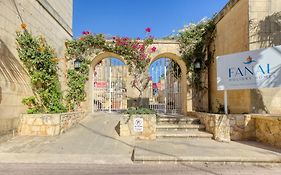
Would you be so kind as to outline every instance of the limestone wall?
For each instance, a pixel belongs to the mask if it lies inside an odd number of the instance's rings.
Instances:
[[[5,119],[16,120],[21,113],[25,112],[25,108],[21,103],[22,98],[23,98],[33,94],[29,85],[29,78],[21,63],[18,58],[16,48],[16,31],[20,30],[20,26],[22,22],[26,23],[29,30],[36,35],[41,35],[45,37],[50,45],[56,50],[59,58],[64,57],[64,40],[72,38],[72,0],[49,1],[45,0],[16,0],[14,5],[13,1],[3,0],[0,3],[0,112],[0,119]],[[66,80],[64,74],[65,67],[64,60],[60,59],[59,65],[60,71],[60,79],[64,89],[64,85]],[[15,127],[12,125],[9,125],[14,127],[6,129],[8,131]],[[55,16],[54,10],[58,10],[56,14]],[[69,29],[64,26],[68,25]],[[63,22],[66,25],[62,25]]]
[[[281,117],[279,116],[265,116],[259,115],[261,116],[256,116],[254,117],[256,130],[256,139],[261,142],[269,144],[276,147],[281,148]]]
[[[256,132],[255,124],[255,120],[253,119],[251,115],[243,114],[230,114],[232,115],[227,115],[229,116],[230,124],[230,136],[231,140],[255,140],[256,136],[255,132]]]
[[[85,116],[85,114],[80,112],[73,112],[73,113],[51,114],[23,114],[20,120],[19,128],[18,129],[19,135],[38,136],[55,136],[60,134],[64,132],[68,129],[78,124],[80,120],[82,120]]]
[[[222,142],[229,142],[231,138],[230,137],[230,125],[229,118],[227,115],[221,114],[214,114],[199,112],[191,112],[187,114],[200,119],[200,123],[205,125],[206,129],[206,131],[212,134],[213,134],[213,139]]]
[[[125,137],[132,136],[136,138],[136,139],[149,140],[155,140],[156,138],[156,115],[150,114],[144,114],[140,115],[133,115],[130,117],[125,115],[119,123],[118,131],[120,136]],[[136,132],[134,129],[134,119],[137,118],[142,118],[143,120],[143,132]]]
[[[228,115],[220,114],[216,114],[197,112],[189,112],[188,115],[199,118],[201,123],[205,125],[206,131],[211,133],[214,135],[214,139],[218,141],[222,141],[227,142],[231,140],[237,141],[246,140],[254,140],[280,148],[281,148],[281,115],[255,114],[232,114]]]

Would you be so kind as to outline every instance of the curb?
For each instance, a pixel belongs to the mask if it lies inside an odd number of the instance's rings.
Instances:
[[[212,163],[210,162],[219,163],[267,163],[281,163],[281,157],[277,156],[271,157],[219,157],[211,156],[213,157],[208,156],[204,157],[203,156],[199,157],[195,156],[182,157],[162,156],[151,156],[133,155],[133,161],[136,162],[181,162],[200,163]]]
[[[99,155],[91,154],[93,155],[87,154],[56,154],[26,153],[0,153],[0,163],[28,163],[39,164],[43,163],[54,164],[133,164],[133,163],[130,158],[125,156],[119,155]]]

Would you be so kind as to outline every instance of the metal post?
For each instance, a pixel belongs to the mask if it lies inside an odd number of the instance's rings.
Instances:
[[[166,58],[165,60],[164,73],[164,78],[165,92],[165,96],[164,100],[165,104],[165,113],[167,113],[167,83],[166,80],[167,82],[166,77],[167,79],[166,74],[166,70],[167,72],[166,67]]]
[[[224,90],[224,106],[225,114],[228,114],[228,109],[227,104],[228,106],[228,101],[226,100],[228,100],[227,96],[227,92],[228,91]]]
[[[111,81],[111,59],[110,57],[109,71],[109,113],[111,113],[111,104],[112,106],[111,101],[111,97],[112,99],[111,94],[112,90],[111,83],[112,79]]]
[[[121,75],[120,79],[121,85],[120,83],[121,88],[120,86],[121,90],[121,98],[120,96],[121,100],[120,105],[120,109],[123,110],[123,92],[124,94],[123,90],[124,86],[123,88],[123,78],[124,74],[123,71],[124,73],[123,69],[124,67],[122,64],[121,69]]]
[[[93,78],[92,76],[92,83],[90,84],[93,84],[89,87],[93,87],[90,89],[91,94],[92,104],[92,114],[94,111],[94,88],[95,90],[94,83],[95,82],[94,71],[92,74]]]

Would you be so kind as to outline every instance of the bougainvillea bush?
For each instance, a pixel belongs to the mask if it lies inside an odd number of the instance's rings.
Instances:
[[[86,95],[85,90],[85,83],[87,80],[89,72],[89,66],[90,64],[89,57],[102,52],[111,52],[120,55],[125,61],[128,66],[129,73],[133,79],[131,83],[132,87],[138,90],[139,94],[139,97],[142,97],[144,91],[148,86],[150,79],[147,74],[147,68],[151,60],[150,55],[156,51],[156,47],[152,46],[154,40],[152,36],[149,35],[151,31],[151,28],[146,28],[146,37],[142,40],[139,38],[119,37],[119,36],[114,37],[110,40],[106,40],[105,36],[101,34],[93,34],[87,31],[83,32],[83,34],[80,38],[72,40],[67,41],[66,44],[67,51],[66,55],[68,60],[72,61],[78,58],[81,62],[81,68],[77,69],[68,69],[68,84],[69,88],[67,96],[68,106],[71,109],[75,108],[75,106],[79,106],[80,102],[84,100]]]
[[[22,100],[23,104],[28,106],[27,113],[57,113],[66,111],[62,101],[62,95],[61,91],[58,77],[57,72],[57,59],[53,49],[47,44],[46,40],[42,37],[34,37],[26,28],[26,24],[22,24],[21,26],[23,30],[21,32],[17,32],[17,36],[16,40],[18,45],[17,49],[20,60],[22,61],[31,79],[31,85],[33,92],[34,96],[29,97]]]

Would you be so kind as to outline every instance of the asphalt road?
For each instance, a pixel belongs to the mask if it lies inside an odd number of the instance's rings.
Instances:
[[[185,164],[181,163],[177,164],[163,164],[165,163],[158,164],[140,164],[114,165],[106,164],[102,165],[90,164],[0,164],[0,175],[119,175],[117,174],[124,175],[174,175],[172,174],[181,175],[219,175],[223,174],[232,175],[281,175],[281,165],[236,165],[232,164],[228,165],[216,164]]]

